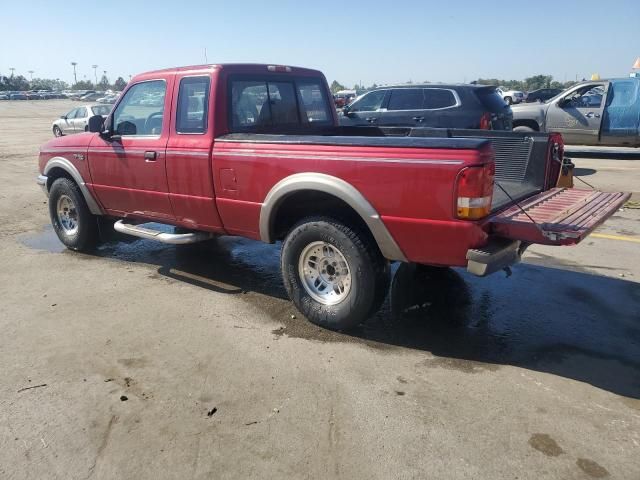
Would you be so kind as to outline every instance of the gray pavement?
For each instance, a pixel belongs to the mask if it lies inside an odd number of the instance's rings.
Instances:
[[[288,301],[278,275],[278,247],[229,237],[193,247],[178,248],[141,240],[107,243],[91,256],[64,251],[49,227],[45,199],[34,183],[38,146],[51,137],[50,121],[73,105],[65,101],[0,102],[0,341],[0,479],[162,478],[541,479],[640,479],[640,212],[631,203],[578,247],[532,247],[508,279],[503,273],[481,280],[458,270],[441,273],[436,283],[425,281],[432,272],[396,264],[392,289],[383,309],[364,326],[348,334],[324,331],[305,322]],[[581,158],[574,160],[582,177],[600,188],[639,192],[640,162]]]

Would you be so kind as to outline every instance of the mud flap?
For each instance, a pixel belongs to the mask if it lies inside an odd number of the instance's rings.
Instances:
[[[619,192],[610,193],[588,190],[555,188],[529,198],[489,218],[492,233],[508,239],[532,243],[552,245],[568,245],[577,244],[621,207],[629,198],[631,194]]]

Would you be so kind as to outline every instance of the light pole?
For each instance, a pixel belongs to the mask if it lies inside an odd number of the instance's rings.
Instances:
[[[72,67],[73,65],[74,80],[74,84],[77,84],[77,80],[76,69],[77,62],[71,62]]]
[[[95,85],[97,85],[98,81],[97,80],[97,73],[96,68],[97,70],[98,65],[92,65],[92,67],[94,70]]]
[[[28,72],[30,75],[30,80],[32,83],[33,79],[33,75],[34,71],[33,70],[29,70]]]
[[[10,67],[9,69],[11,72],[11,77],[15,76],[14,75],[15,68],[14,67]]]

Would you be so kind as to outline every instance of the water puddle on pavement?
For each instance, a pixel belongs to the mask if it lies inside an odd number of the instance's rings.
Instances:
[[[60,242],[51,225],[46,225],[42,231],[34,234],[23,234],[18,237],[20,242],[24,245],[32,249],[45,251],[51,253],[63,253],[67,248]]]

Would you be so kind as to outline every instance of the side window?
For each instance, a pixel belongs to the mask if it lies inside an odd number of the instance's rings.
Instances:
[[[179,88],[177,109],[176,130],[179,133],[205,133],[207,129],[207,124],[209,96],[209,77],[190,77],[181,79]]]
[[[128,89],[124,97],[117,107],[113,114],[113,127],[116,134],[126,136],[159,135],[162,130],[166,88],[166,83],[162,80],[140,82]]]
[[[303,120],[309,123],[328,122],[332,121],[328,108],[329,103],[326,98],[326,94],[321,83],[314,80],[301,80],[296,83],[300,100],[301,113]]]
[[[604,93],[604,85],[588,85],[577,90],[565,99],[569,102],[564,108],[570,107],[571,108],[598,108],[601,106]]]
[[[456,106],[457,101],[453,93],[449,90],[443,89],[432,88],[423,90],[423,102],[422,109],[438,109]]]
[[[87,111],[86,107],[81,107],[76,110],[76,113],[75,118],[77,118],[79,119],[87,117]]]
[[[421,89],[402,88],[404,89],[397,89],[392,91],[387,110],[393,111],[394,110],[418,110],[422,109],[423,101],[423,94]]]
[[[380,108],[382,104],[386,94],[386,90],[379,90],[377,91],[373,91],[366,94],[362,97],[354,102],[348,110],[352,112],[357,112],[376,111]]]

